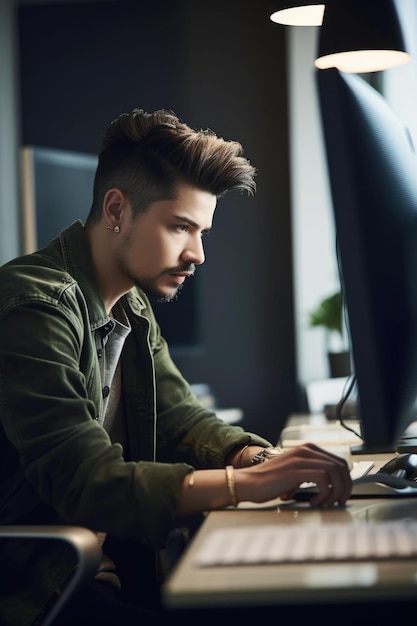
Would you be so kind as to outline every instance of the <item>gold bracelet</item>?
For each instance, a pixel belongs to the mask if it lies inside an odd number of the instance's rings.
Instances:
[[[249,444],[246,444],[241,450],[239,457],[239,467],[242,468],[242,459],[244,451],[249,447]]]
[[[238,505],[235,488],[234,469],[232,465],[228,465],[225,469],[226,473],[226,477],[227,485],[232,506],[237,507]]]

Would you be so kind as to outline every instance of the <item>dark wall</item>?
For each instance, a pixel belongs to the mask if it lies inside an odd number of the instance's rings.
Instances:
[[[190,0],[118,0],[101,2],[20,6],[19,12],[22,130],[22,143],[97,153],[105,127],[112,118],[135,107],[172,109],[194,127],[210,127],[225,138],[239,140],[258,171],[258,191],[254,199],[232,193],[219,201],[212,234],[206,239],[206,263],[198,272],[203,335],[203,351],[176,360],[190,382],[207,382],[215,389],[221,407],[240,406],[244,412],[244,427],[258,432],[275,441],[288,414],[297,410],[294,353],[291,230],[289,189],[286,84],[285,30],[269,22],[264,3],[251,0],[213,0],[206,4]]]

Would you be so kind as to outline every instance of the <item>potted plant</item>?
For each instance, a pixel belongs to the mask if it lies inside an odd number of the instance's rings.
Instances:
[[[344,329],[343,306],[343,300],[341,290],[323,299],[313,311],[309,315],[309,327],[323,327],[326,331],[327,350],[329,363],[330,374],[331,378],[349,376],[351,372],[350,363],[350,353],[346,346]]]

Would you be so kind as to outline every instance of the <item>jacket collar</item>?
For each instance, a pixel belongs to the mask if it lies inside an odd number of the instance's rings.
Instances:
[[[105,309],[99,290],[97,275],[93,263],[84,224],[79,219],[61,232],[60,239],[61,252],[65,269],[77,282],[87,302],[90,318],[91,328],[94,330],[108,323],[109,317]],[[129,305],[135,314],[140,315],[142,311],[146,306],[141,290],[137,288],[134,288],[128,292],[127,297]]]

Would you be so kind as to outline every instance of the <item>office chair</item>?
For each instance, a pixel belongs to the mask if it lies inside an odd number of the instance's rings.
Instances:
[[[42,622],[42,626],[50,626],[73,593],[85,583],[92,579],[96,571],[102,555],[102,551],[96,536],[93,532],[83,527],[73,526],[41,526],[0,526],[0,540],[5,539],[10,541],[23,539],[61,541],[69,545],[75,554],[77,564],[72,575],[60,594],[54,600]]]

